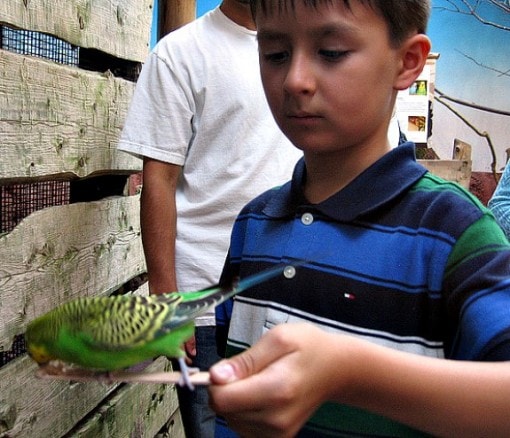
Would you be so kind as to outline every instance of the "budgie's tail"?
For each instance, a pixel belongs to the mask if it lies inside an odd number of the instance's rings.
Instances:
[[[305,262],[293,262],[288,264],[281,264],[234,282],[229,287],[217,287],[201,291],[182,294],[182,299],[170,321],[172,327],[165,327],[169,329],[195,318],[203,314],[209,309],[216,306],[239,293],[283,273],[285,268],[289,266],[295,266],[303,264]]]

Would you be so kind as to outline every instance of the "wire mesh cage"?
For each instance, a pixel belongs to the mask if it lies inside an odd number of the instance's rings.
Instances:
[[[70,195],[69,182],[63,181],[46,181],[40,182],[21,184],[0,185],[0,233],[9,232],[24,218],[36,211],[51,206],[68,204]],[[79,48],[72,45],[56,37],[38,32],[12,28],[3,24],[0,28],[0,48],[16,53],[43,58],[63,64],[77,66],[79,62]]]
[[[22,219],[34,212],[44,208],[59,205],[68,204],[70,197],[70,183],[66,181],[44,181],[40,182],[0,185],[0,233],[5,233],[14,229]],[[11,28],[2,24],[0,28],[0,48],[19,54],[44,58],[64,65],[78,66],[79,60],[79,48],[55,37],[38,32]],[[26,351],[24,339],[21,334],[15,338],[12,347],[9,351],[0,351],[0,366],[4,365],[22,354]]]
[[[44,181],[40,182],[21,184],[15,184],[0,186],[0,233],[8,232],[14,229],[17,224],[23,219],[32,213],[47,207],[69,204],[70,196],[70,183],[67,181]]]
[[[23,334],[15,337],[12,347],[9,351],[4,352],[0,352],[0,367],[20,356],[26,352],[26,344]]]
[[[12,28],[8,26],[1,26],[0,47],[6,50],[21,54],[39,57],[51,60],[63,64],[77,66],[79,62],[79,47],[74,46],[56,37],[39,32]]]

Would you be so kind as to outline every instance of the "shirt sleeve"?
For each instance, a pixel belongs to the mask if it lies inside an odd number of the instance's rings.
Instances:
[[[465,360],[510,360],[510,278],[510,248],[506,238],[492,216],[488,212],[467,228],[457,242],[450,256],[445,277],[445,305],[449,315],[448,322],[453,331],[449,341],[445,347],[446,358]]]
[[[143,67],[136,85],[125,122],[118,148],[138,156],[144,156],[179,165],[183,165],[193,136],[193,129],[194,101],[189,82],[186,78],[185,67],[174,64],[171,58],[152,51]]]
[[[497,221],[504,231],[507,237],[510,238],[510,165],[507,165],[492,198],[488,201],[488,206],[496,218]]]

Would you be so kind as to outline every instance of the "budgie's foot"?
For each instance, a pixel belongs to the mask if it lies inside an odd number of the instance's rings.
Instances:
[[[58,360],[53,360],[46,364],[45,368],[50,369],[54,371],[59,371],[64,373],[69,369],[69,365],[62,361]]]
[[[97,381],[102,384],[106,386],[109,386],[115,383],[115,378],[114,374],[110,371],[105,371],[103,372],[97,372],[96,375]]]
[[[54,375],[65,374],[68,368],[65,364],[64,362],[58,361],[52,361],[50,362],[40,366],[36,372],[36,375],[40,376],[47,375]]]
[[[181,375],[177,384],[182,387],[183,386],[187,386],[190,390],[194,390],[195,387],[191,381],[190,376],[193,374],[200,372],[200,368],[192,368],[187,366],[183,357],[179,357],[178,362],[180,367]]]

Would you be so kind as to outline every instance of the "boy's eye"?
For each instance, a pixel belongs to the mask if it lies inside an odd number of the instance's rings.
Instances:
[[[284,50],[282,51],[276,51],[272,52],[268,51],[265,53],[263,53],[263,59],[267,62],[275,64],[281,64],[287,61],[290,57],[289,51]],[[321,57],[328,61],[333,62],[337,61],[343,58],[349,54],[349,51],[345,50],[331,50],[321,49],[317,51]]]
[[[321,56],[331,61],[335,61],[341,58],[346,56],[348,53],[348,51],[334,50],[326,50],[322,49],[318,51],[320,55]]]
[[[268,62],[277,64],[280,63],[284,62],[288,57],[288,56],[287,52],[274,52],[272,53],[267,53],[263,55],[264,60]]]

